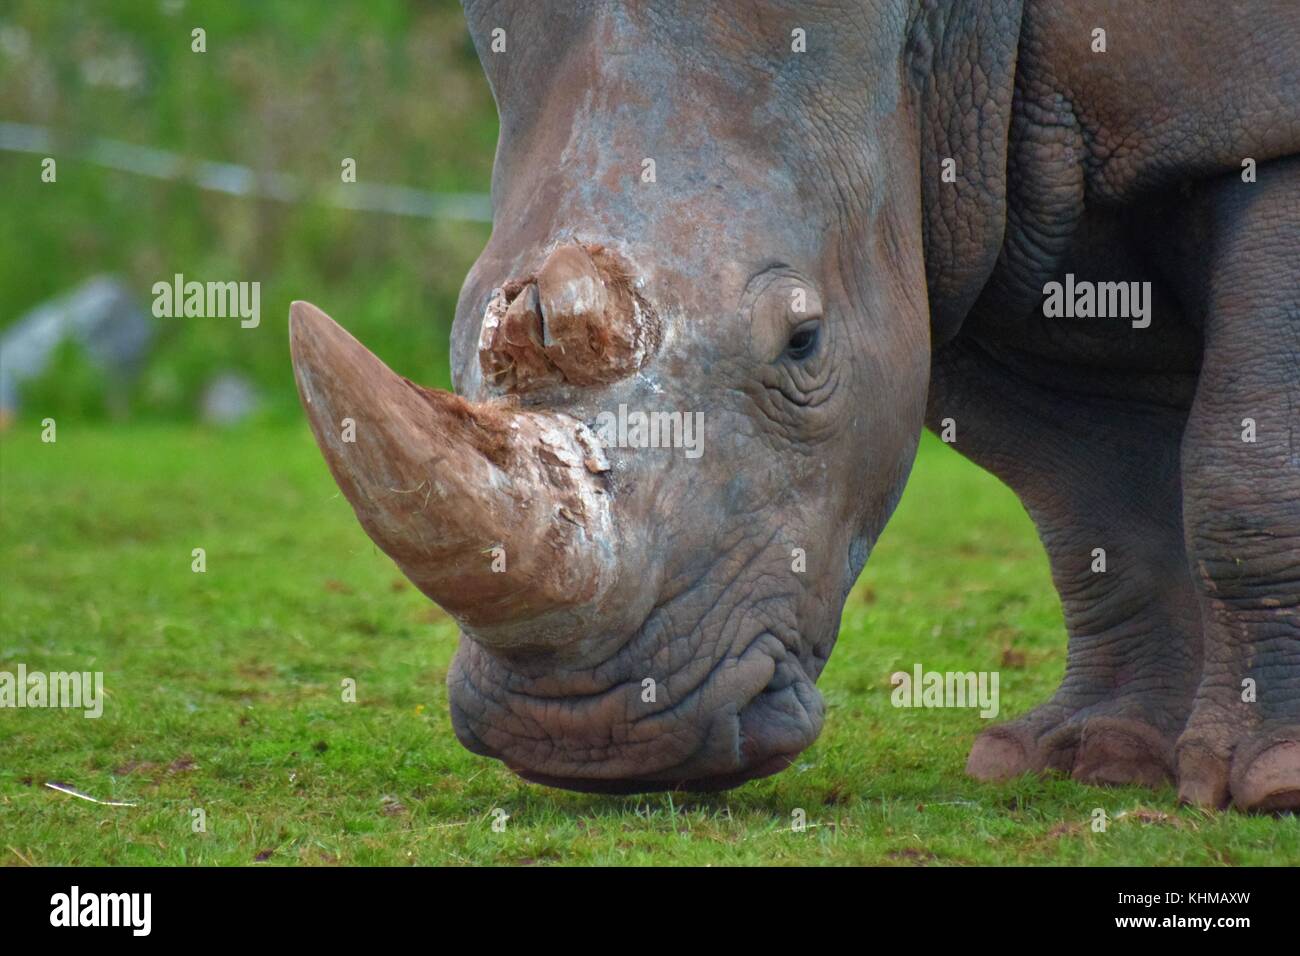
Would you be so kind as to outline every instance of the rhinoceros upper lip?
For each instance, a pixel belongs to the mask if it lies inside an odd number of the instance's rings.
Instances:
[[[697,683],[684,693],[679,695],[677,703],[664,708],[640,716],[633,723],[638,723],[661,715],[674,707],[682,706],[703,689],[709,686],[719,675],[721,669],[744,659],[750,651],[763,642],[762,651],[778,665],[786,657],[786,649],[779,639],[769,631],[765,630],[758,633],[746,643],[739,653],[728,652],[719,657],[707,673]],[[766,689],[766,685],[739,704],[742,708]]]
[[[720,668],[743,657],[757,644],[765,638],[770,638],[763,647],[778,665],[786,658],[788,648],[775,634],[766,629],[755,634],[738,653],[726,653],[719,657],[707,673],[688,690],[679,695],[678,704],[652,711],[637,718],[633,723],[660,715],[673,706],[679,706],[709,684],[717,675]],[[638,676],[630,676],[609,683],[601,688],[574,693],[563,691],[551,694],[538,693],[534,690],[521,690],[512,686],[508,691],[511,697],[533,701],[566,701],[573,702],[598,698],[631,686],[640,687],[642,678]]]
[[[730,789],[749,781],[778,773],[790,766],[810,740],[787,751],[773,752],[748,765],[742,764],[738,769],[719,772],[702,772],[694,765],[706,748],[707,740],[671,770],[656,772],[653,777],[615,777],[611,778],[553,775],[533,770],[507,761],[507,766],[521,778],[537,784],[581,792],[616,794],[631,794],[674,790],[694,792],[710,792]],[[766,687],[746,704],[790,688],[792,681],[779,688]],[[738,728],[738,752],[743,762],[745,744],[742,720]],[[811,736],[815,737],[821,721],[819,716]]]
[[[751,707],[766,695],[784,695],[803,673],[798,659],[772,632],[765,630],[757,632],[740,651],[724,654],[690,690],[674,696],[676,700],[625,725],[630,728],[650,719],[671,719],[672,712],[682,711],[684,720],[704,726],[697,745],[668,765],[646,766],[643,776],[627,773],[628,755],[611,752],[609,763],[591,759],[589,749],[580,747],[584,760],[563,760],[564,737],[548,739],[547,760],[568,764],[569,773],[547,771],[545,759],[539,767],[528,752],[497,741],[491,746],[475,733],[478,751],[500,758],[515,772],[529,781],[575,790],[622,793],[669,789],[712,790],[732,787],[749,779],[774,773],[786,767],[817,733],[785,742],[752,733],[757,712]],[[626,680],[591,694],[542,696],[513,690],[508,693],[519,701],[542,701],[548,705],[565,700],[587,701],[632,687],[639,691],[640,681]],[[692,703],[724,677],[732,686],[721,688],[721,698],[735,709],[692,711]],[[820,726],[820,710],[809,718],[810,725]],[[619,767],[612,776],[597,776],[614,768]],[[739,668],[733,672],[724,669],[729,665]],[[753,753],[756,740],[763,744]]]

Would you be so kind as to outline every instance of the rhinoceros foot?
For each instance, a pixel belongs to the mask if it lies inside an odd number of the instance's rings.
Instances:
[[[1119,695],[1086,704],[1059,694],[1056,698],[1015,720],[988,729],[974,741],[965,770],[970,776],[983,781],[1002,781],[1027,773],[1062,772],[1083,783],[1114,786],[1129,785],[1160,787],[1174,778],[1174,748],[1186,709],[1176,701],[1145,694]]]
[[[1180,801],[1187,804],[1222,809],[1231,804],[1240,810],[1259,813],[1300,812],[1300,725],[1291,720],[1271,720],[1250,724],[1247,716],[1239,720],[1221,713],[1214,719],[1203,709],[1198,709],[1178,743],[1177,750]]]

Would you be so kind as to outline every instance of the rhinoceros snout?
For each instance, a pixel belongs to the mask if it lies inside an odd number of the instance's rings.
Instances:
[[[660,682],[646,682],[636,666],[626,667],[616,657],[605,666],[623,670],[614,680],[544,668],[540,680],[503,664],[499,654],[488,652],[473,642],[463,643],[448,674],[452,724],[462,744],[475,753],[501,760],[519,776],[532,782],[581,792],[632,793],[668,790],[719,791],[783,770],[818,737],[824,716],[824,703],[804,662],[772,634],[763,632],[739,650],[724,652],[701,680],[690,667]]]

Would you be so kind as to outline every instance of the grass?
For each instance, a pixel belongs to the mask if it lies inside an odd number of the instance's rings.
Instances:
[[[970,710],[895,710],[887,677],[897,668],[1000,670],[1003,718],[1023,712],[1048,696],[1062,673],[1066,639],[1045,563],[1027,519],[1008,490],[928,437],[905,499],[847,606],[839,644],[821,683],[830,708],[823,737],[789,771],[728,793],[618,798],[572,794],[529,785],[459,747],[448,724],[444,679],[455,638],[453,625],[408,585],[366,538],[332,483],[304,425],[219,432],[169,426],[60,425],[57,444],[43,444],[30,418],[0,437],[0,670],[103,670],[108,699],[100,720],[66,710],[0,710],[0,854],[7,864],[916,864],[1277,864],[1300,859],[1300,822],[1176,808],[1174,790],[1094,789],[1059,779],[981,786],[961,774],[970,740],[986,723]],[[136,807],[101,807],[44,787],[50,780]],[[192,548],[205,548],[207,572],[191,571]],[[1090,829],[1095,807],[1111,817],[1105,833]],[[341,700],[345,678],[356,680],[357,702]],[[503,833],[491,828],[498,807],[510,816]],[[206,832],[192,831],[195,809],[204,810]],[[791,828],[796,808],[806,813],[806,831]]]

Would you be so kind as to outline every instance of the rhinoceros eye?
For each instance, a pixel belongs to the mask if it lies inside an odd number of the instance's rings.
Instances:
[[[816,352],[820,337],[820,324],[816,321],[802,324],[792,332],[786,347],[785,354],[788,359],[798,362],[806,360]]]

